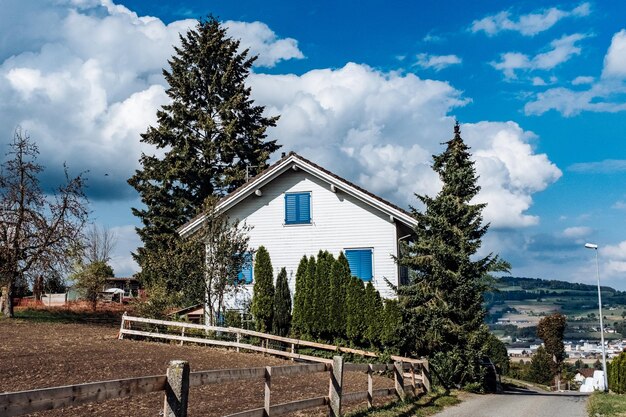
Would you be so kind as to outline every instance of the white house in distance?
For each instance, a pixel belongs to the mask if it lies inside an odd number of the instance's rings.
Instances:
[[[275,278],[282,267],[286,267],[292,296],[295,290],[295,275],[302,256],[316,255],[321,250],[326,250],[337,257],[342,250],[347,258],[353,275],[373,284],[383,298],[395,297],[386,280],[397,286],[407,281],[406,269],[398,266],[393,257],[398,255],[400,241],[413,237],[416,220],[406,211],[345,180],[295,153],[290,153],[218,202],[217,209],[223,211],[232,219],[237,219],[252,227],[249,233],[249,246],[254,249],[262,245],[269,251]],[[246,281],[245,287],[236,300],[228,303],[228,308],[239,308],[251,297],[253,273],[250,267],[240,274]],[[201,227],[204,216],[198,216],[179,228],[180,235],[184,237],[192,234]]]

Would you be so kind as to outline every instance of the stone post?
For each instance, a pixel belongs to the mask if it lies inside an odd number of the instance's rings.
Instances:
[[[265,386],[264,409],[264,417],[270,417],[271,399],[271,372],[272,368],[268,366],[265,370]]]
[[[187,413],[189,386],[189,376],[190,370],[188,361],[170,361],[167,371],[166,376],[167,377],[165,390],[164,411],[163,413],[164,417],[186,417]]]
[[[329,417],[341,417],[341,402],[343,378],[343,367],[344,361],[342,356],[334,356],[333,359],[332,369],[330,373],[329,394]]]
[[[403,365],[402,362],[394,362],[394,375],[395,387],[396,393],[400,400],[404,401],[406,397],[404,389]]]

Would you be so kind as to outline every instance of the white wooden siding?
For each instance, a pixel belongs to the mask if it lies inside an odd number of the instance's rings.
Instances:
[[[353,248],[373,248],[373,284],[384,298],[394,297],[384,278],[397,286],[398,270],[392,256],[397,254],[397,236],[396,225],[390,221],[388,216],[366,204],[342,192],[332,193],[329,184],[301,170],[295,171],[289,170],[261,189],[262,196],[251,195],[227,212],[230,218],[237,219],[253,227],[249,234],[251,247],[255,249],[263,244],[270,254],[275,278],[282,267],[286,267],[292,296],[295,289],[295,276],[298,265],[303,255],[317,255],[319,250],[329,250],[336,258],[342,250]],[[311,224],[297,225],[284,225],[285,209],[284,196],[285,192],[311,192]],[[249,299],[251,293],[238,295],[238,299]]]

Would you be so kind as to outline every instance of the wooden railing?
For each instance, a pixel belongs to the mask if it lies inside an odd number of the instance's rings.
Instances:
[[[342,356],[335,356],[330,363],[321,363],[281,366],[202,371],[189,373],[189,363],[182,361],[172,361],[165,375],[143,377],[99,382],[10,393],[0,394],[0,416],[7,417],[110,399],[124,398],[154,392],[165,391],[165,397],[163,415],[169,417],[187,416],[188,388],[231,381],[252,380],[265,380],[264,407],[232,414],[228,417],[252,417],[277,416],[296,411],[328,405],[330,416],[341,416],[342,401],[367,400],[368,407],[372,407],[373,397],[395,395],[400,399],[426,391],[426,386],[416,381],[415,377],[418,364],[397,362],[393,364],[356,364],[344,363]],[[310,374],[329,371],[329,396],[319,397],[272,405],[271,400],[271,382],[274,377]],[[368,391],[343,393],[343,374],[346,371],[366,372],[368,377]],[[394,388],[373,389],[373,372],[389,370],[394,372]],[[405,386],[404,379],[405,371],[410,371],[412,376],[410,385]]]
[[[304,360],[313,362],[332,363],[331,359],[322,358],[314,356],[297,353],[298,348],[304,347],[337,353],[346,353],[358,355],[367,358],[375,358],[380,357],[378,353],[357,349],[279,336],[238,328],[213,326],[180,322],[134,317],[123,314],[118,338],[123,339],[124,335],[130,335],[148,337],[158,339],[180,341],[181,344],[187,342],[233,348],[238,352],[242,349],[293,359]],[[430,386],[430,380],[428,364],[428,360],[410,358],[392,355],[391,360],[414,364],[424,370],[420,374],[421,383],[429,390]],[[279,342],[287,346],[290,350],[284,350],[269,348],[269,341]],[[155,325],[154,329],[150,330],[140,329],[132,329],[132,323],[139,323],[145,325]],[[186,336],[185,332],[190,329],[202,330],[202,337],[194,337]],[[209,337],[212,332],[224,335],[231,335],[235,340],[226,340]],[[242,343],[244,336],[259,339],[261,346],[257,346],[250,343]],[[180,334],[172,334],[173,328],[178,328]],[[158,326],[164,326],[166,331],[158,331]]]

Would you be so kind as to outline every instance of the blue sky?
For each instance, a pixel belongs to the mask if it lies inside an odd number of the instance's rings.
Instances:
[[[139,134],[155,121],[156,109],[167,102],[161,72],[180,33],[194,24],[194,20],[212,13],[259,58],[249,81],[256,102],[266,106],[267,113],[282,115],[277,127],[269,133],[287,151],[294,150],[399,205],[417,204],[413,192],[435,194],[440,186],[429,167],[430,155],[442,151],[439,144],[450,137],[455,118],[462,123],[463,136],[472,147],[483,190],[478,200],[489,203],[484,216],[492,225],[482,251],[499,253],[512,263],[513,275],[594,282],[593,254],[582,246],[588,240],[599,244],[602,282],[626,290],[626,238],[624,234],[626,159],[624,143],[626,98],[626,6],[617,1],[589,2],[472,2],[460,1],[378,2],[178,1],[174,2],[71,0],[31,2],[4,0],[0,24],[0,133],[8,142],[17,124],[26,129],[42,148],[41,162],[49,168],[43,182],[50,184],[60,177],[60,166],[65,160],[73,171],[89,170],[89,193],[95,221],[116,231],[119,240],[113,264],[117,275],[127,275],[136,270],[129,254],[139,243],[132,229],[138,223],[129,210],[139,202],[126,180],[138,166],[139,153],[154,151],[139,143]]]

